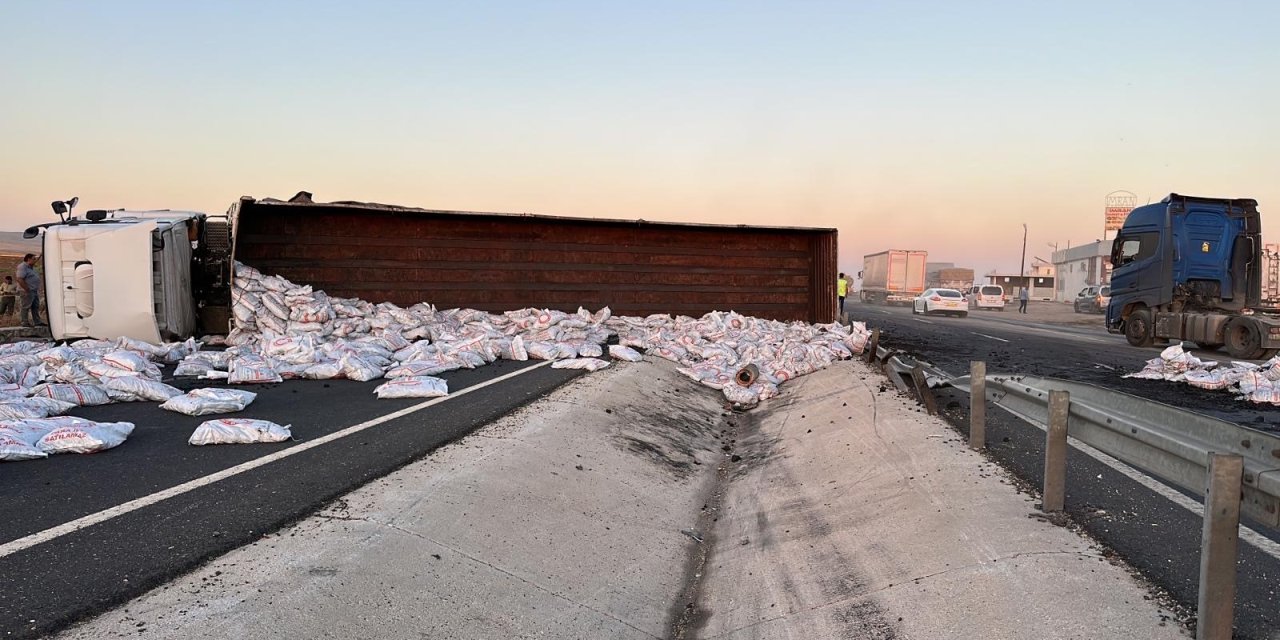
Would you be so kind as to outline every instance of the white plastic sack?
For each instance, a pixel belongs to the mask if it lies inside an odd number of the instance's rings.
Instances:
[[[133,351],[125,350],[119,350],[107,354],[102,357],[102,361],[107,364],[117,368],[132,372],[137,372],[145,370],[149,363],[149,359]]]
[[[63,413],[76,405],[72,403],[42,396],[27,398],[13,398],[0,401],[0,420],[16,420],[34,418],[44,418]]]
[[[272,367],[260,358],[249,359],[243,358],[232,360],[229,367],[228,384],[252,384],[281,382],[282,378]]]
[[[448,395],[447,383],[444,379],[428,376],[412,376],[410,377],[401,377],[390,380],[377,387],[374,392],[379,399],[398,398],[426,398],[443,397]]]
[[[557,360],[551,364],[551,368],[558,369],[583,369],[589,371],[596,371],[607,367],[611,364],[606,361],[595,358],[572,358]]]
[[[45,397],[70,403],[80,406],[94,406],[108,404],[112,401],[102,386],[83,384],[53,384],[40,384],[33,388],[31,393],[32,397]]]
[[[368,381],[383,377],[383,370],[371,364],[362,358],[352,354],[348,354],[343,357],[341,362],[344,374],[349,379],[362,382]]]
[[[219,388],[204,388],[193,390],[184,395],[177,396],[161,404],[159,408],[192,416],[197,416],[241,411],[256,398],[256,394],[246,390]]]
[[[0,462],[9,461],[18,461],[45,458],[48,454],[36,447],[34,443],[17,432],[0,425]]]
[[[643,360],[643,355],[631,348],[623,345],[609,345],[609,353],[612,358],[630,362],[638,362]]]
[[[269,443],[291,440],[290,425],[281,425],[265,420],[231,418],[206,421],[198,426],[189,439],[189,444],[194,445]]]
[[[37,447],[48,454],[71,453],[93,453],[116,447],[124,442],[134,429],[134,424],[126,422],[102,423],[86,420],[77,420],[75,425],[56,428],[36,442]]]
[[[164,383],[143,378],[139,376],[121,376],[103,380],[103,385],[109,392],[113,391],[130,395],[142,401],[164,402],[174,397],[182,395],[182,391]]]

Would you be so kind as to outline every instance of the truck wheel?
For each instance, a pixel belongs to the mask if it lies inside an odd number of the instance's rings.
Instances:
[[[1230,356],[1239,359],[1258,359],[1263,353],[1261,332],[1257,324],[1250,319],[1243,317],[1236,317],[1229,322],[1224,330],[1225,345]]]
[[[1136,347],[1151,347],[1154,341],[1152,329],[1151,312],[1145,308],[1133,311],[1126,320],[1124,332],[1129,344]]]

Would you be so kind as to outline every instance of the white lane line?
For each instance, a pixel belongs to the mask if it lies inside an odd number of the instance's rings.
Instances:
[[[935,324],[933,321],[925,319],[919,318],[912,318],[917,321],[928,324]]]
[[[975,335],[998,341],[1007,343],[1010,342],[1009,340],[989,335],[976,332],[971,332]]]
[[[439,398],[434,398],[406,408],[357,424],[327,435],[221,471],[160,491],[0,545],[0,559],[40,544],[162,501],[223,480],[398,418],[406,416],[426,408],[551,364],[551,359],[541,363],[491,379]]]
[[[1183,508],[1203,519],[1203,507],[1199,502],[1164,484],[1160,481],[1101,451],[1069,435],[1067,440],[1071,446]],[[1260,550],[1280,561],[1280,544],[1261,534],[1242,523],[1239,528],[1239,538],[1251,544]],[[1015,415],[1043,431],[1045,429],[1037,425],[1028,418],[1011,411]]]
[[[1071,444],[1083,452],[1178,505],[1190,511],[1198,517],[1203,518],[1203,507],[1199,502],[1147,475],[1119,460],[1074,438],[1069,438]],[[1239,537],[1275,559],[1280,560],[1280,544],[1241,523]]]

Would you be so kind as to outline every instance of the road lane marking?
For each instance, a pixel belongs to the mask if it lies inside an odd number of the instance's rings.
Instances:
[[[989,335],[976,332],[971,332],[975,335],[1006,343],[1010,342],[1009,340]]]
[[[1197,501],[1107,454],[1074,438],[1069,438],[1073,446],[1149,489],[1190,511],[1198,517],[1203,518],[1203,506]],[[1260,550],[1280,561],[1280,544],[1274,541],[1242,523],[1239,528],[1239,538],[1251,544]]]
[[[933,321],[925,319],[919,318],[912,318],[917,321],[928,324],[935,324]]]
[[[509,379],[551,364],[551,359],[541,363],[512,372],[452,393],[447,396],[432,399],[346,428],[318,438],[164,490],[126,502],[80,518],[0,545],[0,559],[40,544],[168,499],[246,472],[398,418],[403,417],[443,402]]]

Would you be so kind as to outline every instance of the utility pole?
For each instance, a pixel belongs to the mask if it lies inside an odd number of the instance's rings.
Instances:
[[[1024,231],[1024,235],[1022,247],[1022,255],[1020,265],[1020,279],[1022,282],[1022,286],[1028,288],[1025,273],[1025,259],[1027,235],[1027,224],[1023,222]]]

